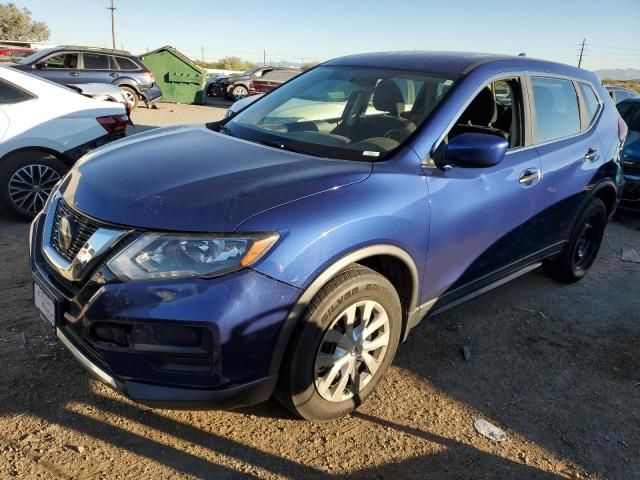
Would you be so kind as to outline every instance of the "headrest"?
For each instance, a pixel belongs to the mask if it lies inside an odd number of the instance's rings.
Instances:
[[[404,99],[400,90],[396,83],[389,79],[378,82],[373,95],[373,107],[379,111],[387,112],[392,115],[397,116],[404,111]]]
[[[495,100],[491,88],[487,87],[482,90],[479,93],[466,109],[458,121],[457,124],[465,124],[469,123],[473,125],[488,126],[494,121],[497,113]]]

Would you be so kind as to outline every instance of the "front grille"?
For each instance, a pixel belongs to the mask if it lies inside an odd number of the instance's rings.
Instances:
[[[80,213],[72,209],[61,199],[60,199],[57,205],[52,226],[51,233],[50,243],[57,253],[65,259],[70,262],[75,258],[78,252],[91,236],[99,227],[99,224]],[[72,216],[75,228],[72,242],[69,249],[65,249],[61,243],[59,237],[59,227],[60,221],[63,216]]]

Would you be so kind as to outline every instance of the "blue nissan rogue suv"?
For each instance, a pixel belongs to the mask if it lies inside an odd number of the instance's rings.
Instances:
[[[436,314],[540,266],[560,282],[575,282],[585,275],[596,258],[608,220],[617,206],[621,181],[620,150],[627,131],[606,91],[593,73],[559,64],[526,58],[493,55],[409,52],[353,55],[329,61],[297,77],[232,116],[208,125],[163,128],[137,135],[87,154],[63,179],[32,226],[30,257],[36,306],[77,360],[98,378],[137,402],[160,407],[225,408],[261,403],[274,393],[291,411],[307,419],[325,420],[346,415],[369,396],[393,359],[399,344],[424,317]]]

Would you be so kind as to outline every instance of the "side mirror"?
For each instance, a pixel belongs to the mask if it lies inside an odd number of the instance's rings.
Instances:
[[[41,69],[45,67],[45,63],[43,62],[39,62],[35,63],[34,67],[37,69]]]
[[[448,144],[446,150],[446,163],[467,168],[480,168],[494,166],[501,162],[505,155],[509,145],[507,140],[497,135],[482,133],[462,133],[451,140]]]

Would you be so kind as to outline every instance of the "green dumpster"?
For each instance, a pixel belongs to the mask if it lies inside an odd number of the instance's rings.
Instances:
[[[204,90],[207,76],[205,71],[194,63],[186,56],[171,46],[165,46],[156,50],[140,55],[141,61],[154,73],[156,82],[162,91],[164,101],[187,104],[204,104],[205,97]]]

